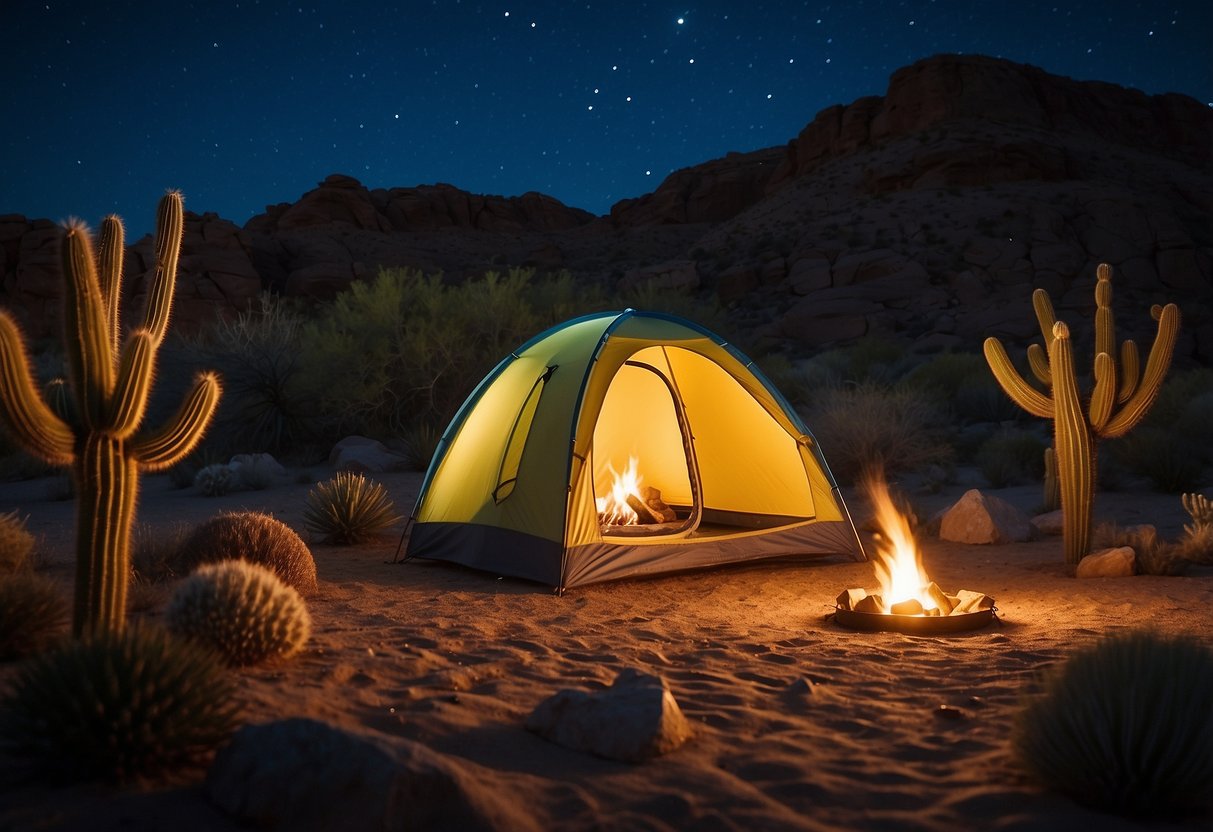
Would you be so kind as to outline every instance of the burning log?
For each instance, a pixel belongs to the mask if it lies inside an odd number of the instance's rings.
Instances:
[[[953,601],[942,591],[933,580],[927,586],[925,590],[926,595],[936,604],[940,615],[949,615],[955,605]]]
[[[649,508],[646,502],[639,497],[633,494],[628,494],[626,498],[627,505],[636,513],[637,517],[636,523],[643,525],[655,524],[661,521]]]
[[[868,593],[864,588],[848,588],[836,598],[836,607],[841,610],[865,613],[910,616],[935,616],[946,617],[991,610],[994,606],[994,599],[983,593],[962,589],[955,595],[947,595],[933,581],[924,590],[924,594],[936,603],[936,607],[926,610],[921,600],[913,598],[897,602],[886,608],[881,595]]]
[[[924,608],[921,602],[916,599],[913,598],[892,604],[889,609],[889,613],[895,615],[902,615],[915,616],[924,614]]]

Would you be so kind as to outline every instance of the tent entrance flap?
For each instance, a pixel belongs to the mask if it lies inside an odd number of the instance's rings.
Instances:
[[[692,533],[700,522],[702,504],[690,428],[661,348],[646,348],[620,366],[608,388],[595,427],[591,449],[594,497],[604,538],[616,535],[632,538],[638,536],[682,537]],[[653,493],[647,489],[655,489],[664,504],[675,508],[676,516],[655,522],[634,515],[635,501]],[[633,503],[620,506],[631,495]]]

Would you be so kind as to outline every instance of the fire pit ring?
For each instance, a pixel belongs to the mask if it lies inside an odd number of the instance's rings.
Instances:
[[[836,624],[851,629],[863,631],[892,631],[915,635],[936,635],[970,631],[982,628],[993,622],[1001,623],[996,607],[946,616],[926,616],[860,612],[837,607],[834,612],[827,615],[827,620],[832,617]]]

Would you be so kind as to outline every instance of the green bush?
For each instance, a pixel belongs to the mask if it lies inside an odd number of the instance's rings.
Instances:
[[[0,576],[0,659],[5,661],[29,656],[45,648],[64,632],[68,619],[68,611],[66,601],[55,583],[49,579],[31,572]]]
[[[1191,491],[1205,484],[1208,469],[1213,462],[1213,445],[1208,440],[1209,426],[1213,421],[1213,370],[1202,368],[1172,374],[1164,383],[1155,403],[1140,425],[1124,437],[1107,444],[1108,455],[1129,472],[1148,479],[1156,489],[1166,492]]]
[[[903,383],[922,391],[938,406],[955,414],[961,423],[1000,422],[1021,419],[1022,412],[999,387],[981,354],[944,352],[932,357],[911,370],[904,378]]]
[[[272,572],[264,567],[238,560],[229,560],[203,566],[186,578],[174,593],[166,610],[166,624],[172,632],[217,650],[230,665],[245,666],[288,658],[301,650],[311,634],[311,620],[306,605],[298,592],[284,583]]]
[[[1138,631],[1115,635],[1077,652],[1045,675],[1041,691],[1028,699],[1016,722],[1012,745],[1021,763],[1042,783],[1098,810],[1138,816],[1174,816],[1213,808],[1213,660],[1213,650],[1193,639]]]
[[[1044,451],[1048,444],[1034,431],[1015,428],[1003,428],[983,443],[977,452],[976,459],[979,469],[992,488],[1002,488],[1012,485],[1041,481],[1044,474]]]
[[[308,494],[304,517],[306,528],[327,543],[352,544],[371,540],[402,519],[395,512],[394,505],[382,485],[366,479],[363,475],[340,471],[334,478],[325,483],[318,483]]]
[[[103,633],[36,655],[22,666],[0,708],[0,733],[16,752],[55,775],[118,780],[161,775],[178,767],[196,762],[223,742],[237,726],[237,709],[232,700],[234,688],[218,656],[206,648],[177,639],[161,629],[134,625],[121,634]]]
[[[0,515],[0,575],[12,574],[26,570],[31,567],[31,557],[36,545],[34,537],[26,528],[26,519],[19,516],[17,510]]]
[[[295,531],[271,516],[256,512],[243,511],[221,513],[196,526],[181,544],[177,574],[192,573],[199,565],[233,559],[239,559],[267,567],[286,583],[305,596],[315,593],[317,586],[316,567],[311,551]]]
[[[917,391],[907,388],[888,388],[871,382],[855,386],[823,391],[811,409],[809,422],[834,475],[842,482],[853,483],[866,471],[878,467],[890,474],[918,470],[931,465],[947,466],[952,460],[952,448],[943,440],[946,422],[936,407]]]

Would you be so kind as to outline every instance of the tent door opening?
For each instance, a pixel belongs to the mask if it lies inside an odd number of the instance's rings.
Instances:
[[[594,493],[603,539],[634,541],[638,538],[676,538],[690,536],[700,525],[703,510],[692,434],[664,348],[656,347],[639,351],[619,369],[609,386],[596,424],[590,457],[594,479]],[[644,515],[645,509],[656,512],[655,516]],[[663,508],[671,510],[664,516],[659,516]]]

